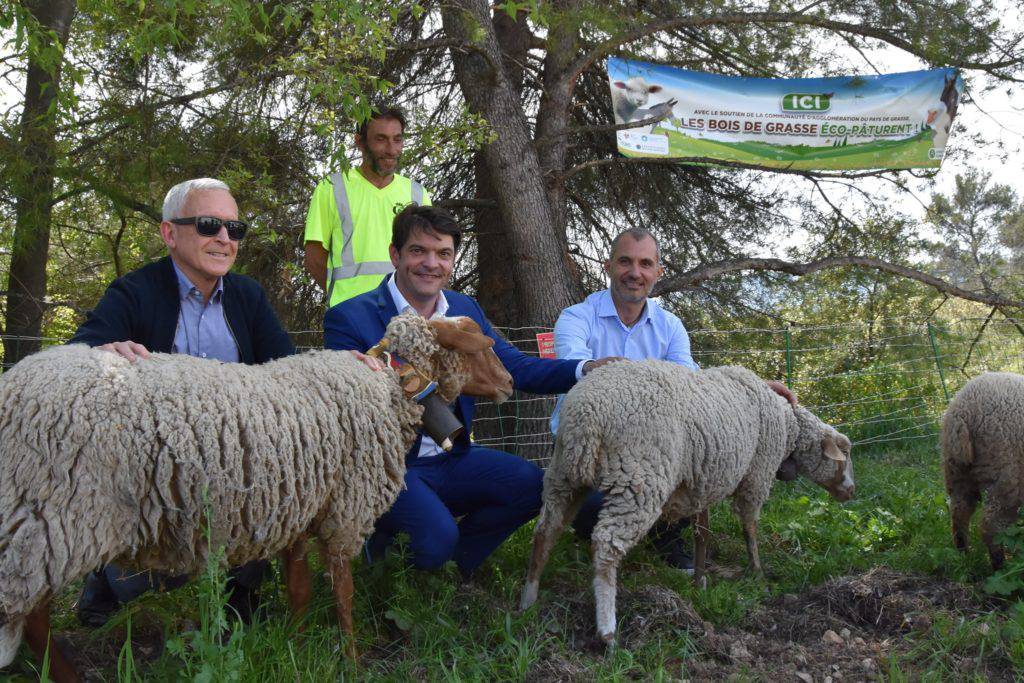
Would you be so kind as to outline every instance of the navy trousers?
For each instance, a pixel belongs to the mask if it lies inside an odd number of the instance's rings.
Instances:
[[[109,587],[120,603],[126,603],[135,599],[150,590],[173,590],[187,583],[190,579],[189,575],[179,576],[170,576],[150,571],[135,572],[124,569],[118,565],[111,564],[102,568],[102,573]],[[254,561],[228,571],[228,590],[237,585],[250,590],[259,587],[269,567],[269,563],[265,561]]]
[[[454,560],[463,576],[471,574],[508,536],[539,513],[544,472],[534,464],[504,452],[476,446],[462,452],[409,460],[405,481],[407,488],[400,493],[391,509],[378,520],[368,547],[372,556],[382,552],[398,532],[409,534],[413,565],[421,569],[436,569],[449,560]]]

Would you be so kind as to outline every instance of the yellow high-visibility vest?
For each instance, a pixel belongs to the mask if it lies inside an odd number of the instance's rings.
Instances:
[[[378,188],[371,183],[355,168],[344,173],[338,172],[321,181],[313,192],[306,223],[305,242],[320,242],[328,253],[327,277],[328,306],[332,306],[377,287],[385,275],[393,271],[389,253],[395,210],[411,202],[421,205],[430,205],[430,198],[421,184],[397,173],[386,187]]]

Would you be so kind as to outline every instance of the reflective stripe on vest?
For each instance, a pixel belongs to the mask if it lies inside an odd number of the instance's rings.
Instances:
[[[342,247],[340,257],[340,265],[329,270],[329,283],[327,293],[327,301],[329,307],[336,281],[363,275],[386,275],[393,272],[394,268],[390,260],[384,261],[375,261],[355,262],[352,243],[354,232],[354,223],[342,173],[338,172],[330,176],[342,231]],[[417,205],[423,205],[424,187],[415,180],[411,180],[411,201]],[[329,244],[328,251],[328,260],[333,256]]]

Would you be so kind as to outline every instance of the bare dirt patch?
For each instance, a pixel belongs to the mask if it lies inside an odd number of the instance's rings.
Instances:
[[[746,680],[811,681],[874,680],[886,671],[890,657],[899,657],[901,670],[912,678],[918,667],[935,666],[914,654],[914,648],[938,618],[972,619],[993,608],[967,586],[934,578],[902,573],[886,568],[876,568],[866,573],[834,579],[801,595],[785,594],[752,611],[740,624],[719,629],[702,619],[689,602],[670,589],[649,585],[634,591],[619,591],[620,647],[639,648],[656,639],[676,638],[684,630],[693,640],[696,655],[671,664],[672,670],[681,667],[692,680]],[[554,652],[536,664],[529,677],[531,681],[582,681],[587,659],[604,655],[595,642],[592,597],[579,589],[554,586],[559,598],[542,607],[540,615],[571,651],[568,656]],[[969,672],[993,681],[1014,680],[1014,674],[1005,661],[997,657],[950,656],[943,663],[955,677],[957,671]]]

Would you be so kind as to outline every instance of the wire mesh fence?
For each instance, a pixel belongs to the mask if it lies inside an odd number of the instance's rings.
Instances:
[[[835,325],[690,331],[694,359],[702,366],[742,365],[766,378],[782,380],[796,392],[801,403],[848,435],[860,448],[905,448],[912,444],[935,442],[940,416],[950,399],[968,379],[985,371],[1024,372],[1024,332],[1014,320],[964,318],[944,321],[886,320]],[[505,450],[545,464],[554,446],[548,423],[556,398],[516,393],[502,405],[479,402],[473,437],[479,444]],[[538,355],[537,334],[551,329],[534,327],[501,329],[508,340],[525,353]],[[290,333],[300,351],[322,347],[321,330],[301,330]],[[19,343],[50,345],[61,341],[53,338],[23,339],[4,337],[4,348],[13,348]]]

